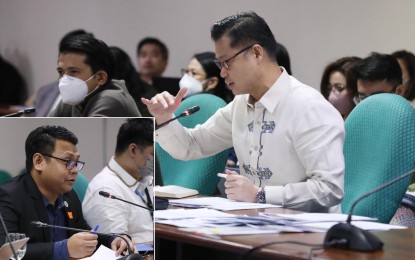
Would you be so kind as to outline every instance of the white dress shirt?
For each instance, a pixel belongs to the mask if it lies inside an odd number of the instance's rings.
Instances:
[[[126,233],[131,236],[134,243],[153,242],[153,220],[150,211],[118,200],[103,197],[97,192],[102,191],[108,192],[121,199],[128,201],[147,207],[147,204],[134,192],[139,184],[133,177],[129,174],[112,158],[108,164],[101,172],[97,174],[89,184],[82,204],[84,217],[89,225],[92,226],[99,224],[99,228],[98,232],[109,233]],[[149,186],[149,192],[152,200],[153,198],[153,189]],[[131,185],[137,183],[129,188],[126,184]]]
[[[250,179],[255,186],[265,187],[266,197],[266,202],[311,212],[326,212],[329,208],[340,203],[343,197],[344,189],[344,158],[343,154],[344,132],[344,122],[337,110],[316,90],[298,81],[283,70],[282,74],[260,100],[253,105],[249,103],[249,95],[239,95],[235,97],[234,101],[216,112],[207,122],[192,129],[187,129],[183,127],[176,121],[156,131],[156,141],[169,153],[175,158],[183,160],[189,160],[212,155],[233,146],[240,164],[240,173]]]

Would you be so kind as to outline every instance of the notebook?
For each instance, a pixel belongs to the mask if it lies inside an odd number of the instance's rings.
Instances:
[[[192,189],[174,185],[169,185],[165,186],[157,186],[154,188],[155,194],[155,196],[169,198],[182,198],[197,195],[199,194],[197,190]]]

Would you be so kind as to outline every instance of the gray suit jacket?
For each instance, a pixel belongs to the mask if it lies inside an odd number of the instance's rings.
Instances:
[[[125,84],[123,80],[113,80],[110,84],[104,87],[100,87],[87,95],[81,105],[82,109],[77,106],[75,106],[64,104],[61,100],[57,107],[48,115],[52,117],[142,117],[133,99],[126,89]]]

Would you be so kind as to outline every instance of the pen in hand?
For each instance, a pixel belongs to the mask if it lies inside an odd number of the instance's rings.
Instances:
[[[94,227],[95,228],[91,230],[92,233],[97,232],[99,227],[99,224],[98,224]]]
[[[227,174],[221,173],[217,173],[217,176],[223,178],[227,179],[226,178]]]

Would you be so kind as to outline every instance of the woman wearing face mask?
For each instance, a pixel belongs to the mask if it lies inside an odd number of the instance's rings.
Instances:
[[[223,79],[220,75],[220,71],[218,67],[214,64],[215,54],[212,52],[202,52],[194,55],[190,61],[188,65],[187,69],[182,69],[182,77],[179,83],[180,88],[186,87],[188,90],[185,96],[185,98],[195,94],[204,93],[209,93],[218,96],[228,103],[233,100],[234,95],[232,93],[227,87]]]
[[[357,91],[356,80],[353,72],[353,68],[355,65],[361,58],[355,57],[344,57],[333,62],[328,65],[324,70],[320,86],[320,90],[324,97],[339,111],[343,118],[345,120],[355,106],[353,99]]]

